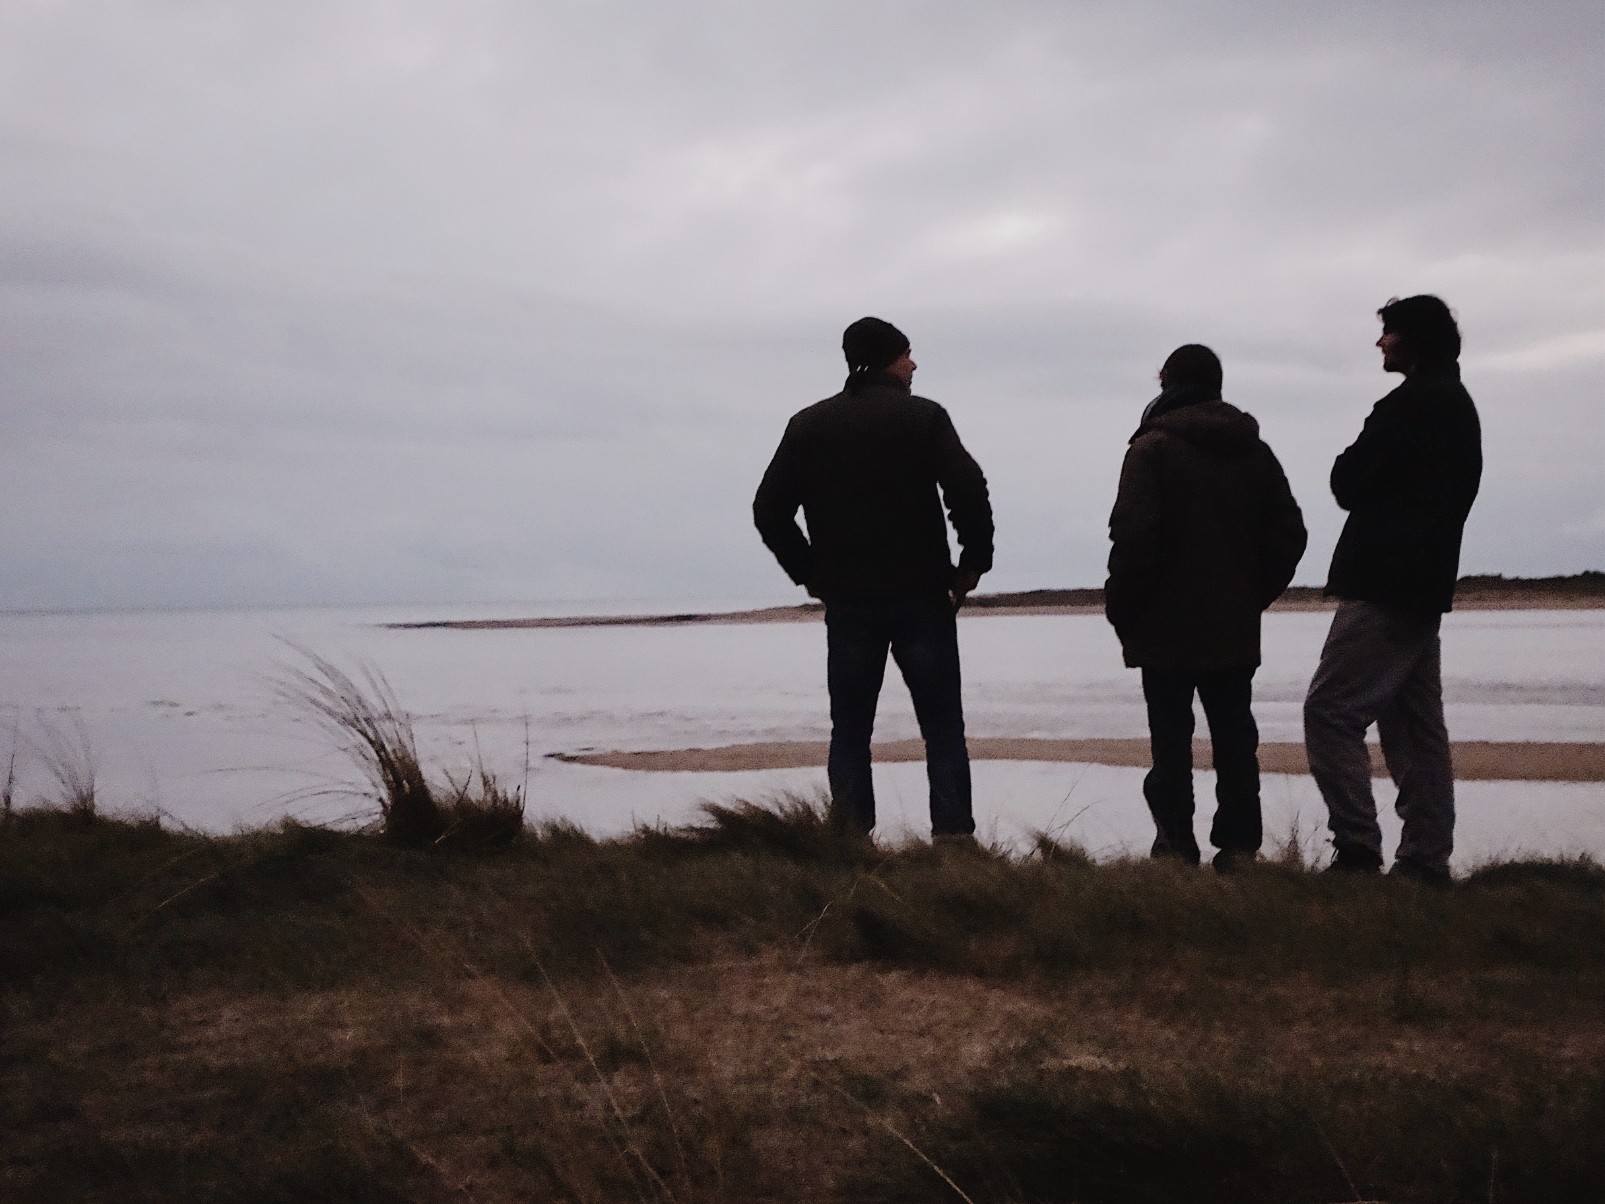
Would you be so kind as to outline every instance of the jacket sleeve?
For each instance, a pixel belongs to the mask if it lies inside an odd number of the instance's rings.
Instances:
[[[1262,487],[1259,511],[1258,554],[1260,577],[1259,583],[1262,609],[1269,606],[1288,586],[1307,545],[1307,533],[1300,509],[1292,493],[1281,465],[1268,445],[1263,445]]]
[[[1404,385],[1374,405],[1359,436],[1334,462],[1330,482],[1334,499],[1342,509],[1351,511],[1391,496],[1409,485],[1411,465],[1418,460],[1416,432],[1411,421],[1410,401],[1403,394]]]
[[[1330,479],[1335,500],[1345,511],[1382,505],[1396,509],[1398,522],[1408,523],[1425,532],[1463,520],[1475,495],[1481,470],[1480,431],[1475,410],[1462,390],[1457,390],[1463,404],[1408,382],[1377,403],[1355,442],[1336,459]]]
[[[794,420],[787,429],[761,481],[754,499],[753,512],[755,524],[765,544],[794,583],[806,587],[812,578],[813,560],[811,546],[795,518],[802,501],[802,482]]]
[[[979,577],[992,569],[994,553],[994,524],[987,483],[981,468],[963,445],[945,409],[936,404],[933,434],[933,451],[935,472],[961,551],[958,567]]]
[[[1108,524],[1111,542],[1105,591],[1105,615],[1118,630],[1143,610],[1159,575],[1160,557],[1161,501],[1158,478],[1153,466],[1153,440],[1159,436],[1141,438],[1130,447],[1123,462],[1117,496]]]

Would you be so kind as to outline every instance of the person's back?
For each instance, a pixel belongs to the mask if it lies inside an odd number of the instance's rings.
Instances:
[[[821,599],[882,599],[931,593],[946,594],[954,578],[939,487],[946,493],[962,543],[976,554],[990,539],[990,516],[984,476],[961,445],[945,410],[936,403],[914,395],[895,379],[876,377],[805,409],[794,417],[758,496],[754,514],[767,543],[779,553],[799,503],[806,517],[810,556],[801,580]]]
[[[1201,670],[1258,664],[1261,613],[1285,586],[1304,544],[1304,530],[1280,466],[1251,416],[1223,401],[1210,398],[1167,411],[1144,425],[1130,447],[1120,495],[1111,518],[1111,614],[1119,629],[1128,666]]]

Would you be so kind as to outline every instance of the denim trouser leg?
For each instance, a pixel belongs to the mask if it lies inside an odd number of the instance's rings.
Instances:
[[[947,599],[940,596],[882,602],[828,602],[826,609],[828,655],[827,676],[831,703],[832,733],[827,767],[836,821],[866,834],[875,826],[875,808],[870,749],[877,704],[888,652],[894,657],[907,685],[926,747],[933,835],[974,832],[969,761],[965,739],[955,617]]]
[[[1210,842],[1219,850],[1256,853],[1263,841],[1258,754],[1258,733],[1252,710],[1253,667],[1212,671],[1200,674],[1197,679],[1198,691],[1210,732],[1216,783],[1217,808],[1211,828]]]
[[[868,834],[875,826],[875,802],[871,763],[871,739],[891,636],[889,621],[876,607],[833,603],[826,606],[827,654],[827,678],[832,726],[827,766],[834,822],[848,830]]]
[[[894,617],[891,650],[907,686],[925,745],[933,836],[974,833],[970,766],[964,728],[960,663],[954,610],[945,597],[899,605]]]
[[[1142,685],[1149,723],[1152,767],[1143,782],[1143,791],[1157,830],[1151,853],[1156,857],[1170,856],[1196,864],[1200,855],[1193,829],[1194,802],[1192,778],[1194,716],[1193,712],[1194,678],[1189,672],[1142,669]]]

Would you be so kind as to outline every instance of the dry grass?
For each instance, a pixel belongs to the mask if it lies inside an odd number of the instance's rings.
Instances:
[[[1026,858],[834,840],[810,800],[716,807],[701,826],[598,843],[568,825],[543,826],[495,857],[413,852],[364,836],[293,827],[217,840],[22,811],[0,839],[0,1196],[25,1200],[1116,1201],[1510,1201],[1600,1199],[1597,1137],[1605,1117],[1605,871],[1587,861],[1495,865],[1442,893],[1388,881],[1336,882],[1280,864],[1228,878],[1149,863],[1094,864],[1076,849],[1045,840]]]
[[[54,721],[42,715],[37,718],[38,734],[33,740],[35,755],[58,790],[51,802],[80,819],[93,819],[97,813],[96,782],[98,767],[89,736],[77,711],[67,711]],[[8,808],[15,778],[16,746],[14,741],[6,789]]]
[[[9,822],[14,812],[14,797],[17,778],[16,774],[20,732],[20,714],[14,718],[12,734],[7,747],[7,768],[3,786],[0,790],[0,823]]]
[[[432,783],[419,757],[411,716],[401,705],[384,675],[371,665],[360,665],[352,675],[328,658],[293,645],[307,667],[286,667],[274,684],[279,698],[313,721],[351,759],[365,778],[366,794],[378,807],[381,828],[387,838],[402,847],[419,848],[449,842],[485,847],[510,843],[522,834],[525,810],[524,786],[509,787],[487,768],[479,756],[459,781],[447,774],[441,784]],[[524,781],[528,778],[527,737]]]

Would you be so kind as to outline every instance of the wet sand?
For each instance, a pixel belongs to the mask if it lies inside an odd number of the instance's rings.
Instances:
[[[691,749],[632,751],[589,751],[551,754],[557,760],[577,764],[656,772],[721,772],[824,767],[828,745],[823,741],[771,741]],[[1585,782],[1605,782],[1605,742],[1497,742],[1466,741],[1454,744],[1455,774],[1463,780]],[[971,759],[1082,763],[1145,768],[1150,764],[1147,739],[1045,739],[972,737],[969,741]],[[1264,743],[1259,748],[1263,772],[1307,775],[1309,769],[1302,743]],[[882,762],[922,761],[925,752],[919,739],[876,743],[873,757]],[[1212,765],[1208,742],[1195,743],[1195,763],[1202,769]],[[1372,747],[1373,771],[1379,778],[1387,775],[1378,750]]]

